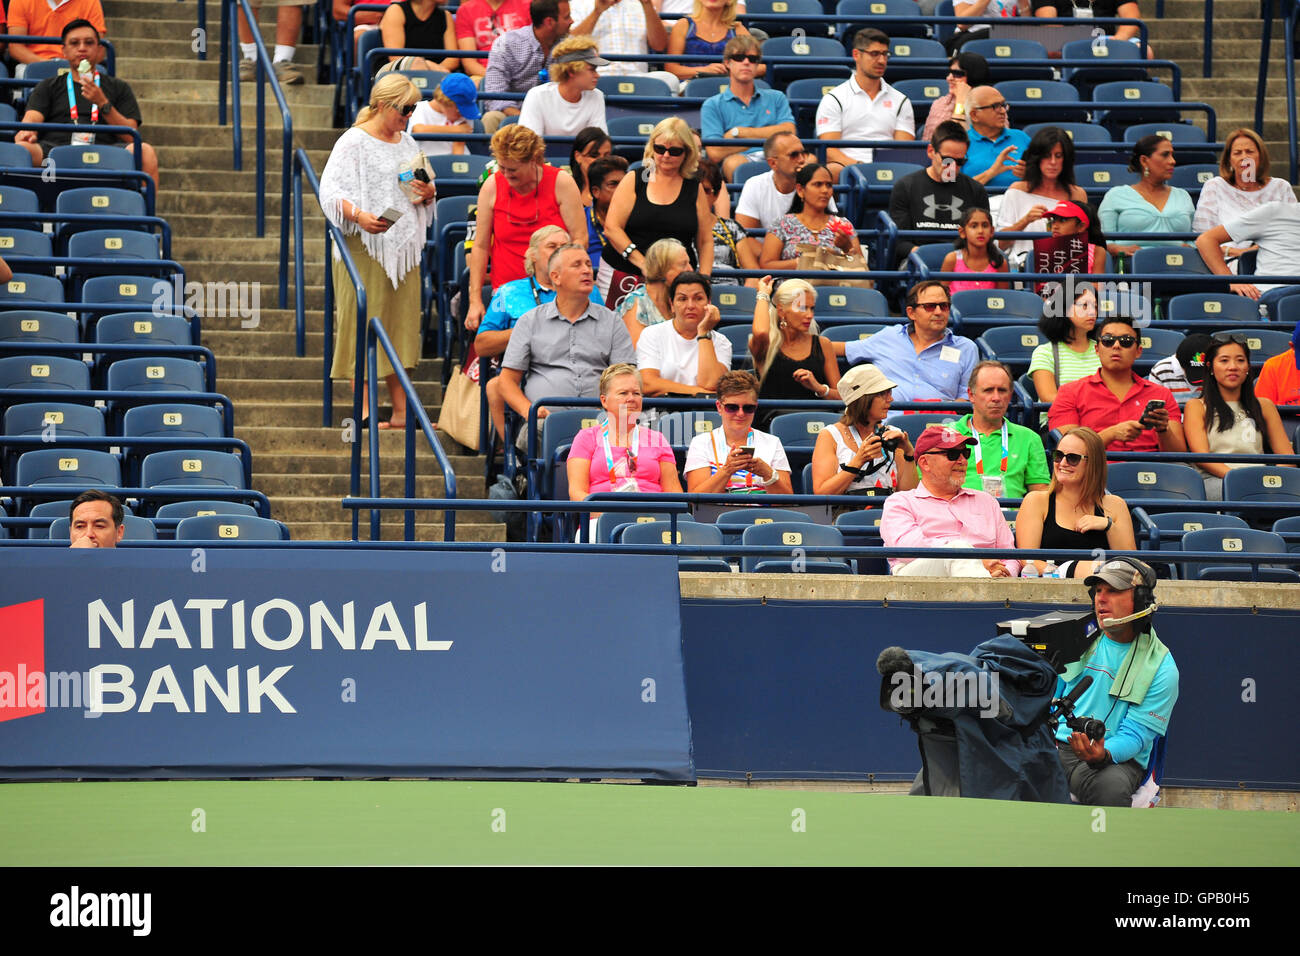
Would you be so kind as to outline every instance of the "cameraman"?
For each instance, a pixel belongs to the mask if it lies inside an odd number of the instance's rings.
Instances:
[[[1069,664],[1058,682],[1057,697],[1067,696],[1087,675],[1094,680],[1073,706],[1077,716],[1097,718],[1105,724],[1105,735],[1096,741],[1060,722],[1056,731],[1058,751],[1072,793],[1085,805],[1130,806],[1133,794],[1143,781],[1156,737],[1164,735],[1178,694],[1178,671],[1169,649],[1157,638],[1153,627],[1155,572],[1142,561],[1127,557],[1112,558],[1085,579],[1101,633],[1079,661]]]

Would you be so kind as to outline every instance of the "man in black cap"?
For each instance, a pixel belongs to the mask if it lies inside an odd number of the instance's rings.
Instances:
[[[1056,729],[1058,752],[1072,792],[1084,805],[1129,806],[1144,777],[1158,738],[1164,736],[1178,695],[1179,675],[1171,653],[1155,634],[1151,618],[1157,608],[1154,597],[1156,574],[1147,564],[1134,558],[1122,557],[1109,559],[1085,579],[1101,633],[1079,660],[1068,665],[1058,682],[1057,697],[1067,696],[1087,677],[1093,678],[1073,707],[1077,717],[1092,717],[1105,723],[1105,734],[1094,740],[1061,722]]]
[[[1169,389],[1180,407],[1191,399],[1199,396],[1206,373],[1206,355],[1212,343],[1211,337],[1204,333],[1193,333],[1186,336],[1179,345],[1175,353],[1160,360],[1151,369],[1149,379]]]

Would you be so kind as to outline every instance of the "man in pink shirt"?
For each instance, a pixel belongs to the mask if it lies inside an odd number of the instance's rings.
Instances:
[[[885,500],[879,528],[886,547],[1015,548],[1014,538],[996,499],[985,491],[963,488],[973,439],[946,425],[931,425],[924,430],[915,444],[916,459],[921,473],[920,485],[912,491],[896,492]],[[1020,561],[1012,559],[970,559],[924,558],[916,559],[890,559],[892,575],[1010,578],[1019,575]]]
[[[1097,431],[1110,452],[1187,451],[1179,407],[1170,390],[1133,373],[1133,364],[1142,354],[1140,334],[1127,318],[1111,318],[1099,322],[1095,328],[1100,368],[1095,374],[1062,386],[1049,411],[1049,427],[1065,433],[1077,427],[1085,426]]]

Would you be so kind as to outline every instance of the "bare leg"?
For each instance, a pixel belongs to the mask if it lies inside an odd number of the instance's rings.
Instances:
[[[502,436],[503,442],[505,439],[505,403],[503,398],[500,394],[498,378],[494,377],[487,382],[486,391],[491,420],[498,436]]]

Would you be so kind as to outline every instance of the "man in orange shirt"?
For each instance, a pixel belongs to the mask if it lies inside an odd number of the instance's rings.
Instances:
[[[63,28],[76,19],[87,19],[97,30],[101,38],[106,34],[105,20],[99,0],[15,0],[8,0],[8,29],[10,35],[61,36]],[[12,58],[20,64],[63,58],[63,46],[57,43],[33,44],[11,43],[9,47]]]
[[[1293,345],[1286,351],[1267,360],[1263,366],[1255,386],[1256,397],[1267,397],[1279,406],[1287,405],[1300,406],[1300,371],[1297,367],[1295,346]]]

